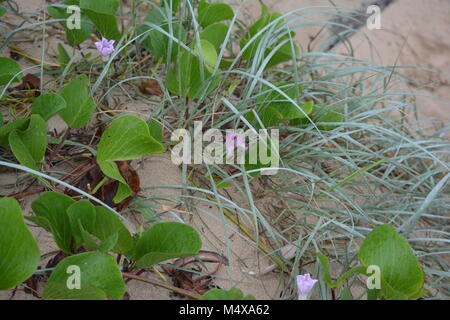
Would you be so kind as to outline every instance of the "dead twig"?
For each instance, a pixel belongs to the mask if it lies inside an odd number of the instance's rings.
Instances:
[[[161,281],[148,278],[146,278],[136,275],[124,272],[122,272],[122,276],[132,279],[137,280],[151,284],[168,289],[179,294],[181,294],[193,299],[199,299],[201,296],[195,293],[179,288],[173,286],[167,283],[165,283]]]

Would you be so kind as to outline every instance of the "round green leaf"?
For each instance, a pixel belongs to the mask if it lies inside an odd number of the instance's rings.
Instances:
[[[218,60],[218,56],[215,48],[213,44],[206,40],[202,39],[201,41],[200,39],[200,44],[201,50],[198,49],[198,46],[196,46],[194,52],[202,54],[201,55],[203,60],[204,60],[205,66],[209,72],[213,72],[214,69],[217,64]]]
[[[121,161],[137,159],[145,155],[164,152],[164,147],[150,135],[149,128],[145,121],[134,116],[126,115],[114,119],[102,135],[98,146],[97,161],[104,174],[120,182],[119,191],[114,200],[117,203],[131,195],[131,191],[125,180],[121,175],[114,161]]]
[[[43,298],[47,300],[58,299],[79,299],[83,300],[100,299],[113,299],[118,300],[122,298],[126,290],[124,282],[118,265],[112,256],[98,252],[89,252],[68,257],[60,262],[51,274],[43,293]],[[79,275],[80,284],[79,289],[67,284],[73,284],[74,278]],[[79,274],[75,271],[70,271],[79,268]]]
[[[94,24],[92,23],[84,12],[80,12],[80,28],[75,28],[69,29],[67,21],[75,12],[68,12],[67,8],[61,7],[58,5],[51,5],[47,7],[49,15],[57,19],[63,19],[65,20],[58,22],[63,26],[65,30],[67,40],[69,44],[74,47],[80,44],[85,41],[94,30]],[[75,5],[78,6],[79,4],[79,0],[67,0],[62,3],[67,6]]]
[[[80,8],[86,13],[89,18],[94,24],[102,36],[109,40],[113,39],[118,40],[121,35],[118,29],[117,23],[116,19],[115,14],[120,5],[120,0],[80,0]]]
[[[316,123],[322,123],[317,127],[321,130],[332,130],[338,127],[338,125],[334,124],[327,125],[326,123],[337,123],[342,122],[344,121],[344,117],[343,113],[339,110],[335,109],[331,109],[327,108],[326,110],[322,109],[319,113],[315,120]]]
[[[220,21],[232,19],[234,15],[233,9],[228,5],[224,3],[213,3],[209,4],[205,1],[202,0],[199,5],[198,10],[199,12],[198,17],[198,21],[200,25],[204,28],[212,24]]]
[[[79,76],[64,87],[60,94],[66,102],[66,108],[59,111],[60,116],[67,124],[71,128],[79,128],[85,125],[91,120],[92,114],[96,106],[93,98],[89,96],[88,87],[89,81],[86,75],[84,74]]]
[[[379,266],[381,273],[381,291],[387,299],[406,299],[414,297],[420,292],[424,282],[424,274],[417,259],[407,241],[401,235],[396,232],[395,228],[389,225],[383,225],[375,228],[368,234],[360,248],[358,256],[362,264],[366,267],[373,265]]]
[[[47,128],[44,119],[39,115],[36,114],[31,116],[30,122],[28,128],[24,131],[15,130],[10,133],[9,138],[9,144],[15,156],[21,164],[36,170],[38,169],[36,163],[40,162],[44,157],[48,142],[47,139]]]
[[[75,201],[67,195],[55,192],[45,192],[38,197],[32,204],[33,212],[44,221],[42,225],[43,227],[50,226],[54,239],[59,248],[66,253],[70,254],[72,250],[73,239],[70,221],[66,211]]]
[[[18,285],[30,277],[36,269],[40,260],[40,254],[38,246],[35,240],[25,224],[23,218],[21,208],[16,200],[11,198],[0,199],[0,224],[1,228],[0,237],[0,290],[6,290]]]
[[[0,85],[4,85],[8,84],[13,78],[13,82],[20,82],[23,76],[22,73],[21,69],[18,63],[12,59],[4,57],[0,57]]]
[[[53,93],[47,93],[41,95],[34,100],[32,106],[32,114],[38,114],[46,121],[55,115],[60,111],[66,107],[66,101],[62,97],[57,94]]]
[[[164,222],[157,224],[142,234],[137,242],[133,252],[133,260],[136,260],[138,268],[145,268],[158,263],[171,259],[181,257],[197,255],[202,245],[200,237],[197,231],[186,224],[174,222]]]
[[[82,200],[71,205],[67,210],[68,215],[71,223],[73,235],[77,241],[77,245],[81,245],[83,240],[82,231],[84,230],[97,238],[103,242],[107,241],[112,234],[118,234],[117,242],[113,244],[112,251],[119,253],[124,253],[131,249],[132,245],[132,238],[130,233],[117,216],[112,212],[104,207],[92,205],[89,201]],[[79,229],[81,225],[83,230]]]
[[[30,119],[31,118],[20,118],[18,119],[3,125],[0,128],[0,145],[4,146],[8,146],[9,145],[9,141],[8,141],[10,133],[15,130],[24,130],[28,127]]]
[[[255,296],[251,295],[244,296],[243,292],[240,289],[236,288],[232,288],[228,290],[226,290],[214,288],[206,292],[201,298],[201,300],[255,300]]]
[[[224,24],[218,23],[210,25],[200,34],[200,38],[209,41],[217,50],[220,49],[220,48],[224,41],[228,32],[228,28],[229,27]]]

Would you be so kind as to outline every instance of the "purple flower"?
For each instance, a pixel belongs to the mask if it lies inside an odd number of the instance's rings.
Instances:
[[[318,280],[312,279],[309,273],[304,275],[299,275],[296,277],[298,290],[299,296],[298,300],[305,300],[307,299],[310,292]]]
[[[234,149],[238,148],[238,147],[242,148],[245,150],[249,149],[247,148],[245,144],[245,136],[241,135],[238,136],[236,133],[227,133],[226,140],[225,144],[227,152],[227,156],[233,154]]]
[[[103,57],[107,57],[108,56],[114,51],[114,47],[113,45],[115,41],[113,40],[109,40],[109,41],[103,37],[102,36],[102,40],[98,42],[95,42],[96,47]]]

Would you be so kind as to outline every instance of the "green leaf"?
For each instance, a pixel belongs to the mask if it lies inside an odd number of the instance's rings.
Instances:
[[[72,234],[75,240],[75,249],[77,249],[83,244],[82,229],[87,230],[92,230],[95,228],[96,214],[95,207],[88,201],[84,200],[80,200],[71,204],[67,209],[66,212],[70,222]]]
[[[202,245],[200,237],[197,231],[191,227],[185,224],[174,222],[163,222],[155,225],[141,235],[137,242],[133,251],[133,260],[137,261],[138,268],[146,268],[158,263],[175,258],[197,255]]]
[[[252,41],[242,54],[242,59],[249,60],[256,55],[258,48],[261,44],[262,40],[268,32],[273,32],[272,29],[277,30],[283,28],[286,23],[282,18],[276,24],[269,27],[256,38],[254,38],[262,29],[271,24],[282,16],[282,14],[278,13],[269,14],[267,6],[263,5],[262,8],[262,14],[259,20],[255,24],[251,26],[246,34],[241,40],[240,44],[241,50],[251,41]],[[290,32],[276,41],[276,43],[271,47],[265,49],[264,54],[266,58],[282,41],[288,40],[288,42],[280,47],[273,55],[266,66],[267,67],[275,66],[280,63],[288,61],[295,57],[299,56],[300,52],[299,47],[290,39],[295,36],[295,32]],[[292,45],[294,49],[294,57],[292,54]]]
[[[379,266],[381,273],[381,293],[388,299],[408,299],[415,298],[422,288],[424,281],[424,274],[417,259],[407,241],[390,225],[383,225],[375,228],[369,233],[361,245],[358,255],[360,261],[366,268],[372,265]]]
[[[132,246],[132,238],[130,233],[120,220],[114,213],[109,210],[105,208],[100,206],[95,206],[96,214],[95,226],[90,232],[102,241],[106,241],[111,234],[117,233],[118,235],[117,245],[114,246],[113,251],[117,253],[124,253],[130,250]]]
[[[219,289],[215,288],[208,291],[201,297],[201,300],[255,300],[255,296],[251,295],[244,296],[243,292],[240,289],[236,288],[232,288],[228,290]]]
[[[36,216],[45,218],[50,226],[55,241],[59,248],[69,255],[72,251],[73,240],[70,221],[66,211],[75,201],[68,196],[57,192],[45,192],[38,197],[31,205],[32,209]]]
[[[130,115],[126,115],[117,118],[112,121],[110,126],[103,133],[98,146],[97,157],[97,161],[101,169],[105,175],[120,182],[118,193],[113,200],[117,203],[131,195],[131,190],[124,179],[121,175],[115,161],[122,161],[138,159],[145,155],[164,152],[164,147],[150,135],[149,128],[145,121]]]
[[[160,122],[157,121],[153,119],[151,119],[148,124],[150,135],[156,140],[161,143],[163,143],[163,128]]]
[[[92,205],[89,201],[82,200],[72,204],[67,210],[67,214],[71,224],[72,232],[78,247],[84,242],[83,230],[87,232],[103,242],[104,244],[102,250],[108,249],[118,253],[124,253],[130,250],[132,246],[132,237],[128,230],[114,213],[104,207]],[[116,235],[117,239],[114,241],[111,235]],[[113,246],[108,245],[112,242],[114,242]]]
[[[204,28],[214,23],[226,20],[233,19],[234,15],[233,9],[228,5],[224,3],[214,3],[208,4],[206,1],[202,0],[199,5],[198,10],[198,23]]]
[[[377,300],[379,295],[380,290],[378,289],[367,289],[367,300]]]
[[[332,281],[330,273],[329,264],[329,258],[321,253],[317,253],[317,257],[318,257],[320,263],[321,263],[323,275],[322,276],[322,281],[327,284],[329,288],[333,288],[335,287],[335,283]]]
[[[216,186],[216,188],[221,189],[231,186],[232,184],[231,182],[227,182],[218,177],[214,176],[213,175],[213,180]]]
[[[357,266],[348,270],[341,275],[336,282],[333,282],[330,275],[329,260],[326,256],[320,253],[317,253],[317,256],[322,266],[323,274],[322,281],[326,283],[329,288],[337,288],[341,287],[345,280],[346,280],[351,276],[355,274],[366,274],[366,267],[362,266]]]
[[[338,127],[338,125],[328,125],[325,123],[337,123],[342,122],[344,121],[344,117],[343,113],[339,110],[338,109],[322,108],[317,115],[314,120],[317,123],[321,123],[321,124],[317,126],[320,130],[332,130]]]
[[[204,96],[204,92],[208,93],[216,87],[220,79],[217,75],[213,77],[211,73],[217,62],[217,53],[213,45],[206,40],[200,40],[201,50],[201,53],[204,64],[202,66],[198,57],[187,51],[184,51],[174,69],[169,70],[167,78],[167,88],[173,93],[181,96],[185,96],[194,99]],[[197,46],[192,50],[197,53],[200,52]],[[202,69],[204,77],[202,81],[201,73]]]
[[[228,32],[228,28],[225,24],[217,23],[215,24],[210,25],[200,34],[200,38],[209,41],[218,51],[221,47],[221,46],[225,40],[226,36]]]
[[[12,82],[20,82],[23,76],[21,69],[18,63],[12,59],[4,57],[0,57],[0,86],[8,84],[12,79]]]
[[[171,21],[169,21],[169,17],[166,16],[166,12],[159,8],[155,8],[147,14],[142,25],[139,26],[138,31],[138,35],[146,32],[141,41],[142,45],[154,55],[157,60],[162,59],[163,62],[167,62],[169,47],[171,47],[171,53],[169,57],[171,61],[175,60],[179,52],[180,46],[173,38],[167,36],[158,30],[154,29],[151,23],[159,27],[169,34],[172,32],[173,37],[183,43],[186,36],[186,31],[178,21],[175,21],[173,17],[170,17]],[[172,30],[168,27],[171,23]]]
[[[200,40],[200,45],[201,51],[197,45],[194,47],[194,51],[196,54],[200,54],[206,67],[209,72],[213,72],[213,71],[217,64],[218,60],[218,56],[215,48],[209,41],[202,39],[204,40]]]
[[[67,28],[67,21],[61,21],[60,24],[64,27],[68,43],[73,47],[78,45],[85,41],[94,30],[94,24],[92,23],[84,12],[81,12],[80,17],[80,29],[75,28],[71,29]],[[75,12],[69,13],[67,12],[67,8],[63,8],[55,6],[48,6],[48,12],[53,18],[60,19],[68,19]],[[79,0],[69,0],[62,3],[67,6],[74,5],[79,5]]]
[[[38,114],[46,121],[55,115],[60,111],[66,107],[66,101],[62,97],[57,94],[53,93],[47,93],[41,95],[34,100],[32,106],[32,114]]]
[[[64,70],[71,59],[68,53],[62,44],[58,43],[57,47],[58,53],[57,57],[60,64],[60,68],[63,70]]]
[[[28,128],[24,131],[15,130],[10,133],[9,138],[9,143],[14,155],[22,165],[37,170],[36,163],[40,162],[44,157],[48,141],[47,140],[46,124],[40,115],[32,115],[30,121]]]
[[[265,87],[263,90],[264,94],[260,95],[257,99],[257,101],[260,105],[260,109],[263,109],[269,106],[277,110],[283,117],[283,121],[296,119],[300,118],[304,118],[312,112],[313,107],[313,103],[306,103],[300,106],[301,110],[297,107],[283,95],[279,92],[269,87]],[[279,82],[274,84],[277,88],[294,101],[298,101],[298,97],[300,97],[303,91],[303,87],[293,82]]]
[[[11,198],[2,198],[0,201],[0,225],[2,229],[0,233],[0,290],[6,290],[20,284],[31,276],[39,264],[40,260],[40,252],[37,244],[31,233],[26,226],[24,222],[21,209],[17,201]]]
[[[178,11],[180,4],[181,0],[162,0],[161,2],[161,6],[164,7],[172,8],[172,13],[174,14]]]
[[[89,18],[94,24],[102,36],[109,40],[116,40],[120,39],[121,35],[118,29],[117,23],[116,19],[115,14],[120,4],[119,0],[80,0],[80,8],[86,13]]]
[[[79,128],[85,125],[91,120],[92,114],[96,106],[92,98],[89,94],[88,89],[89,80],[85,74],[79,76],[64,87],[65,88],[61,91],[61,95],[66,102],[66,108],[62,109],[59,113],[61,117],[67,124],[71,128]]]
[[[4,15],[7,11],[7,8],[5,6],[1,5],[0,6],[0,16]]]
[[[96,300],[101,300],[109,299],[118,300],[123,298],[126,290],[124,282],[118,265],[112,256],[98,252],[88,252],[68,257],[61,261],[52,272],[43,292],[43,298],[47,300],[59,299]],[[80,285],[80,289],[74,288],[70,290],[68,284],[71,284],[73,278],[76,274],[71,274],[69,267],[72,266],[79,267]]]
[[[339,298],[339,300],[354,300],[354,299],[349,288],[343,288],[343,289]]]
[[[51,225],[47,218],[46,217],[36,216],[26,216],[25,219],[34,223],[39,226],[43,228],[47,231],[51,233],[52,231]]]
[[[300,50],[296,43],[292,42],[295,40],[289,38],[289,36],[283,39],[289,39],[287,42],[278,49],[277,50],[267,64],[266,67],[271,67],[287,61],[294,60],[300,55]],[[268,56],[274,48],[271,48],[266,51],[266,56]],[[292,37],[296,34],[292,33],[291,36]],[[283,40],[281,40],[277,43],[279,43]]]
[[[259,105],[256,111],[259,117],[266,128],[278,125],[283,122],[286,122],[292,120],[304,118],[313,111],[313,102],[307,102],[299,106],[300,109],[279,92],[274,89],[269,87],[265,87],[262,94],[257,98],[258,105]],[[279,82],[274,84],[276,87],[294,101],[298,101],[303,89],[301,85],[296,84],[293,82]],[[256,128],[260,128],[259,123],[252,112],[248,112],[246,116],[247,120]]]
[[[0,126],[0,145],[5,147],[9,146],[9,134],[14,131],[17,130],[24,130],[28,127],[30,119],[31,118],[20,118],[2,126]]]

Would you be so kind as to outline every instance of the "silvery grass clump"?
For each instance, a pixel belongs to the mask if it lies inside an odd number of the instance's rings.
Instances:
[[[62,60],[58,81],[48,82],[58,86],[82,70],[90,75],[90,90],[105,123],[114,117],[104,108],[118,109],[111,96],[118,91],[131,102],[140,100],[154,106],[153,113],[140,116],[162,123],[168,133],[180,128],[192,130],[194,121],[202,121],[204,128],[233,129],[256,129],[274,127],[280,130],[279,166],[277,175],[261,175],[267,168],[263,166],[182,165],[183,185],[169,187],[183,190],[180,204],[207,215],[198,203],[215,204],[228,220],[218,219],[218,223],[243,221],[252,231],[238,234],[275,261],[274,269],[282,269],[281,276],[292,290],[284,290],[283,299],[297,299],[296,276],[309,273],[320,282],[313,288],[315,298],[326,299],[343,296],[344,291],[364,284],[364,277],[348,277],[339,287],[322,277],[327,272],[316,256],[324,253],[332,263],[331,277],[337,279],[358,264],[358,254],[361,244],[371,230],[385,224],[391,225],[406,239],[414,251],[426,276],[425,288],[430,298],[449,294],[445,282],[448,275],[448,231],[449,193],[448,128],[429,130],[412,125],[416,111],[414,94],[404,89],[410,80],[399,69],[356,60],[349,55],[326,51],[330,44],[357,31],[336,21],[346,21],[338,18],[355,19],[355,13],[329,6],[300,8],[282,15],[273,15],[263,8],[262,18],[254,24],[241,6],[235,4],[233,13],[220,21],[225,27],[218,27],[212,37],[204,34],[209,25],[207,16],[199,13],[200,4],[196,1],[174,1],[150,11],[151,1],[137,1],[128,9],[115,12],[123,23],[117,31],[103,30],[100,44],[114,43],[114,49],[104,53],[102,45],[92,59],[79,57],[84,51],[95,48],[94,42],[87,40],[74,46],[69,58]],[[341,33],[323,37],[323,42],[314,51],[308,43],[295,44],[294,35],[309,26],[325,26],[337,24]],[[151,80],[158,85],[161,93],[158,97],[144,95],[137,89],[142,82]],[[137,199],[133,207],[143,212],[154,199]],[[290,112],[282,114],[264,112],[270,106],[283,109],[287,104]],[[312,23],[305,18],[321,14],[330,18]],[[19,29],[40,30],[41,23],[31,23]],[[6,35],[2,48],[6,46],[18,29]],[[40,68],[41,75],[51,75],[45,68]],[[61,23],[65,18],[46,23]]]
[[[203,186],[204,196],[198,194],[199,189],[185,185],[184,189],[197,191],[196,200],[217,201],[219,206],[235,212],[256,230],[253,239],[264,237],[270,244],[269,252],[283,260],[284,268],[291,270],[290,284],[295,288],[295,275],[315,269],[317,279],[321,268],[311,269],[301,267],[315,261],[317,252],[325,252],[335,263],[335,278],[355,265],[357,252],[362,241],[371,229],[382,224],[391,224],[407,238],[424,269],[429,297],[449,294],[444,283],[448,275],[448,232],[445,227],[449,212],[448,159],[449,142],[446,138],[448,126],[425,132],[426,121],[421,122],[419,128],[413,123],[416,110],[414,94],[405,90],[407,81],[412,81],[398,69],[356,60],[349,56],[321,51],[304,52],[296,57],[294,42],[290,42],[293,62],[267,67],[275,41],[293,31],[300,33],[306,25],[303,18],[326,11],[333,17],[335,8],[302,8],[283,15],[290,28],[278,30],[275,23],[270,24],[251,62],[243,63],[238,53],[229,68],[215,71],[223,77],[220,85],[216,90],[193,101],[175,101],[168,98],[166,102],[171,108],[161,110],[161,115],[173,110],[180,117],[176,125],[188,126],[195,118],[216,127],[248,128],[252,127],[245,115],[259,107],[262,92],[275,83],[292,81],[304,87],[296,102],[313,101],[318,107],[327,107],[342,112],[343,118],[320,124],[320,116],[292,124],[286,121],[280,124],[280,167],[277,176],[262,176],[259,181],[264,189],[263,196],[257,193],[254,183],[241,166],[231,172],[219,166],[192,167],[208,177],[210,183]],[[223,202],[223,195],[214,180],[216,176],[235,187],[241,200],[229,203]],[[293,244],[297,249],[292,259],[284,259],[281,249]],[[316,294],[323,299],[332,299],[332,292],[322,285]],[[228,32],[225,41],[229,47],[235,42],[234,33]],[[230,95],[228,87],[238,78],[237,91]],[[240,20],[231,20],[230,29],[240,29]],[[342,25],[342,34],[348,35],[357,31]],[[320,47],[327,48],[327,43],[342,35],[332,35]],[[192,168],[184,167],[183,172],[187,181]],[[294,290],[284,298],[296,298]],[[354,280],[347,282],[349,288],[360,280]],[[318,21],[316,25],[324,25],[326,21]],[[212,189],[214,196],[206,198]],[[337,15],[346,15],[345,9]],[[309,44],[300,44],[304,50]]]

